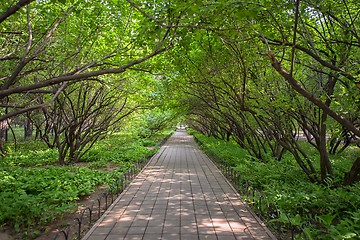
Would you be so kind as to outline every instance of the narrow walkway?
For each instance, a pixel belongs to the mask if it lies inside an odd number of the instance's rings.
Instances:
[[[148,165],[119,197],[82,240],[101,240],[140,239],[149,240],[156,239],[187,240],[204,239],[208,240],[217,239],[225,240],[240,239],[275,239],[275,238],[240,199],[238,195],[219,171],[203,152],[199,150],[192,137],[183,131],[178,130],[150,161]]]

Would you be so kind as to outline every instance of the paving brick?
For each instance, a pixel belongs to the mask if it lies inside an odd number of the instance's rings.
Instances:
[[[185,233],[180,235],[181,237],[181,239],[192,240],[198,240],[198,234],[193,234],[189,233],[191,234],[189,234]]]
[[[206,235],[215,235],[215,231],[213,227],[198,227],[198,230],[199,234]]]
[[[199,233],[198,239],[201,240],[218,240],[217,236],[214,234],[215,235],[200,234]]]
[[[218,239],[219,240],[237,240],[237,239],[234,235],[233,233],[223,234],[219,234],[217,233],[216,235]]]
[[[143,234],[140,234],[136,235],[130,235],[123,238],[123,240],[143,240]]]
[[[156,220],[151,220],[149,221],[147,226],[150,227],[156,227],[154,226],[162,227],[164,224],[164,219],[154,219]]]
[[[160,235],[158,234],[145,233],[145,235],[143,237],[144,240],[162,240],[162,237],[160,233]]]
[[[180,230],[181,235],[186,234],[198,234],[198,231],[196,225],[195,227],[193,226],[182,226],[181,225]]]
[[[106,240],[122,240],[125,238],[121,235],[115,235],[111,234],[113,235],[108,235],[106,238]]]
[[[165,224],[163,228],[163,234],[180,234],[180,228],[179,226],[167,225]]]
[[[162,225],[160,226],[148,226],[146,229],[145,234],[159,234],[157,235],[161,236],[163,230],[163,226]]]
[[[162,240],[180,240],[180,234],[178,233],[163,233],[162,236]]]
[[[112,227],[105,227],[101,226],[100,228],[100,226],[96,228],[93,232],[94,235],[106,235],[111,231]]]
[[[99,235],[101,236],[97,235],[90,235],[92,236],[88,236],[90,237],[86,239],[89,240],[105,240],[106,236],[107,235]]]
[[[119,224],[116,224],[111,230],[109,233],[110,235],[125,236],[128,231],[130,226],[123,226]]]
[[[137,218],[139,219],[135,218],[131,225],[132,227],[136,226],[141,227],[146,227],[149,221],[147,219]]]
[[[128,230],[127,235],[138,235],[140,233],[144,233],[146,228],[146,226],[131,226]]]
[[[119,197],[109,213],[100,219],[82,240],[98,240],[127,239],[131,240],[142,239],[146,240],[159,239],[183,240],[222,239],[226,240],[235,239],[275,239],[271,233],[258,221],[239,197],[220,172],[204,153],[199,150],[192,137],[183,131],[177,131],[150,161],[146,167]]]

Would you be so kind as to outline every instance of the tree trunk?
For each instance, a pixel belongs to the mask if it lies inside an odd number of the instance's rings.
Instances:
[[[286,149],[280,145],[281,144],[276,143],[275,151],[273,152],[274,156],[275,158],[276,156],[276,159],[280,161],[281,160],[284,153],[285,153]]]
[[[352,185],[360,181],[360,157],[358,157],[353,164],[351,170],[349,172],[345,173],[344,181],[344,185]]]
[[[61,146],[59,147],[58,148],[59,157],[58,159],[59,161],[57,162],[61,165],[65,165],[66,163],[66,155],[67,151],[65,147]]]
[[[9,123],[5,120],[0,122],[0,153],[2,157],[5,157],[6,153],[3,143],[7,140],[8,124]]]
[[[3,142],[4,144],[4,139],[2,138],[0,138],[0,155],[3,157],[7,156],[6,155],[5,146],[4,148]]]
[[[24,140],[25,140],[32,136],[33,130],[33,124],[30,118],[29,117],[28,115],[27,117],[24,124]]]
[[[320,156],[320,160],[321,180],[323,184],[327,177],[329,177],[333,178],[333,172],[332,167],[330,162],[326,145],[327,140],[326,137],[326,126],[325,122],[327,118],[327,115],[324,111],[321,118],[321,120],[319,132],[319,144],[318,148]]]

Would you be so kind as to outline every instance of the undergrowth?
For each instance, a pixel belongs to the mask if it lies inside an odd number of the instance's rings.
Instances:
[[[197,138],[224,160],[233,165],[236,170],[256,188],[260,190],[268,198],[269,202],[277,205],[281,212],[286,213],[289,217],[292,224],[296,226],[302,226],[308,239],[360,239],[360,185],[359,183],[354,186],[333,188],[329,186],[321,186],[310,182],[290,154],[285,154],[282,160],[278,161],[269,157],[266,163],[259,161],[248,155],[247,151],[241,148],[233,141],[226,142],[212,137],[207,137],[197,133],[193,133]],[[336,174],[335,178],[342,179],[344,172],[349,170],[352,162],[348,160],[359,154],[359,149],[353,148],[346,152],[331,157]],[[318,157],[314,151],[306,143],[302,143],[306,150],[315,162]],[[279,221],[290,222],[285,214],[281,214]]]
[[[128,134],[120,133],[113,134],[95,144],[84,156],[80,162],[64,166],[58,165],[58,154],[56,150],[47,148],[46,144],[40,141],[17,142],[16,148],[12,143],[6,144],[7,156],[0,159],[0,228],[9,228],[18,233],[25,233],[29,237],[29,232],[39,233],[36,229],[50,222],[65,213],[74,211],[76,202],[82,197],[91,194],[99,185],[108,185],[118,178],[130,168],[135,161],[147,158],[155,153],[158,149],[149,146],[154,146],[158,140],[166,136],[167,132],[152,139],[143,139],[135,138]]]

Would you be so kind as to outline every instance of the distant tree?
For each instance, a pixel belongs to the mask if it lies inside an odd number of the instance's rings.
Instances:
[[[56,100],[48,117],[52,118],[54,141],[59,153],[59,163],[62,164],[74,162],[78,162],[81,158],[92,146],[97,140],[105,135],[113,126],[136,109],[127,107],[127,96],[114,88],[110,90],[107,86],[96,83],[84,82],[73,85],[65,90]]]
[[[311,181],[326,184],[333,181],[334,173],[329,157],[328,138],[330,133],[342,132],[358,138],[360,133],[357,121],[352,121],[359,118],[360,100],[360,86],[358,78],[359,53],[358,18],[359,6],[356,1],[297,1],[284,3],[283,1],[235,2],[221,1],[217,4],[204,4],[197,2],[196,7],[187,10],[189,15],[194,12],[201,12],[201,17],[191,18],[198,25],[191,30],[200,29],[194,34],[188,34],[182,40],[182,50],[177,51],[181,57],[179,70],[189,84],[189,93],[202,103],[200,108],[197,102],[191,103],[190,112],[193,119],[198,116],[197,124],[203,131],[218,135],[218,129],[228,128],[234,137],[238,134],[238,140],[245,147],[250,148],[253,155],[261,159],[260,149],[267,150],[261,143],[265,143],[277,157],[285,148],[292,153],[300,166]],[[305,134],[307,139],[319,153],[320,172],[314,168],[315,163],[306,154],[297,142],[297,135],[300,131]],[[348,173],[344,184],[354,184],[359,175],[357,159]],[[213,36],[213,40],[205,36]],[[226,56],[225,52],[232,53]]]

